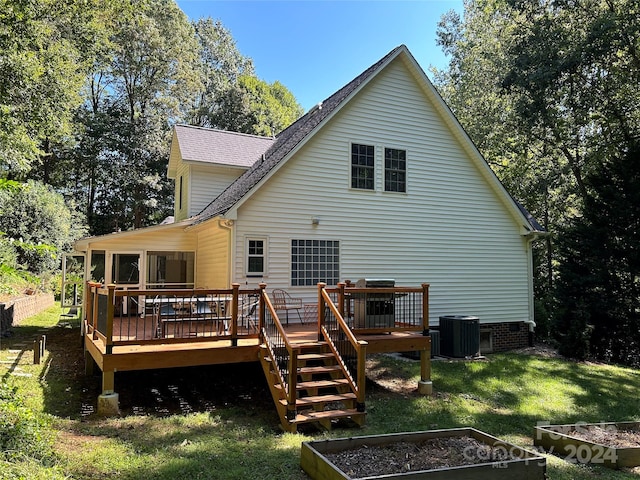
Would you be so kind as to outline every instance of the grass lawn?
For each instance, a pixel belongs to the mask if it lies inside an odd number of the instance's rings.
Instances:
[[[21,454],[0,462],[0,478],[53,478],[96,479],[114,477],[132,479],[308,479],[298,466],[301,441],[338,437],[470,426],[531,449],[533,429],[537,422],[559,423],[640,420],[640,370],[610,366],[571,362],[551,356],[509,353],[489,355],[486,361],[433,361],[433,380],[436,394],[428,398],[415,393],[420,363],[393,356],[375,356],[369,360],[370,381],[367,387],[367,420],[364,428],[336,429],[331,432],[282,433],[261,370],[250,365],[116,373],[116,390],[120,395],[124,416],[102,420],[91,413],[100,387],[100,376],[84,377],[78,330],[56,326],[60,309],[53,308],[18,327],[10,338],[0,340],[0,379],[18,390],[25,408],[44,421],[41,437],[51,433],[54,454],[37,460]],[[571,465],[556,457],[547,455],[547,472],[550,480],[639,478],[640,470],[614,471],[594,466]],[[47,326],[48,351],[40,365],[32,365],[33,355],[17,345],[28,345]],[[0,434],[5,434],[0,419]]]

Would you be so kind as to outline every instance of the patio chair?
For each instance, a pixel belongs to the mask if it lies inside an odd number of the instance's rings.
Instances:
[[[248,331],[252,328],[257,331],[258,325],[256,315],[256,311],[260,301],[258,295],[248,295],[246,304],[243,298],[243,304],[241,310],[241,315],[240,324],[246,327]]]
[[[275,311],[284,310],[286,317],[286,324],[289,325],[288,310],[296,310],[300,320],[300,322],[304,324],[300,311],[303,307],[302,299],[291,297],[289,293],[282,289],[275,289],[272,291],[273,297],[273,304]]]
[[[66,313],[62,313],[59,318],[59,322],[63,320],[63,319],[74,320],[79,320],[79,311],[78,307],[72,305]]]

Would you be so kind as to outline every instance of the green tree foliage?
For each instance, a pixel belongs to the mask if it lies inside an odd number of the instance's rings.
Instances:
[[[544,303],[551,320],[542,323],[566,342],[566,351],[607,356],[602,334],[592,316],[603,296],[614,298],[619,305],[638,301],[631,290],[623,291],[604,279],[628,275],[619,263],[614,276],[587,273],[598,265],[612,265],[606,243],[588,235],[588,227],[595,229],[610,227],[615,232],[616,217],[603,214],[607,205],[625,210],[622,199],[629,198],[630,182],[621,182],[618,189],[601,190],[624,157],[628,159],[640,134],[640,61],[640,3],[636,0],[547,0],[536,2],[521,0],[466,0],[464,19],[451,12],[442,20],[438,40],[452,58],[447,72],[436,72],[436,83],[462,123],[503,182],[550,230],[568,238],[560,255],[548,242],[536,285],[536,293],[544,298],[557,294],[557,305],[574,305],[554,315],[551,302]],[[577,295],[593,282],[598,285],[600,295]],[[619,248],[615,254],[629,263],[633,253],[629,248]],[[552,279],[559,271],[561,282],[554,292]],[[589,252],[590,262],[580,262],[575,257]],[[633,324],[628,309],[620,317]],[[614,329],[616,335],[623,335],[623,329]]]
[[[204,80],[204,87],[196,100],[192,117],[192,123],[202,126],[259,135],[274,136],[302,115],[303,111],[293,95],[284,85],[277,81],[271,84],[259,79],[255,75],[252,61],[240,54],[230,33],[220,22],[215,22],[210,19],[202,19],[194,24],[197,37],[200,43],[200,67]]]
[[[270,84],[254,76],[242,75],[235,85],[230,86],[219,98],[216,115],[210,118],[211,122],[217,127],[222,129],[257,135],[274,136],[302,115],[302,109],[291,92],[278,81]]]
[[[73,0],[0,0],[0,116],[0,174],[20,175],[28,171],[34,164],[43,160],[48,152],[45,143],[63,138],[71,133],[73,111],[82,101],[80,93],[92,56],[90,46],[96,43],[98,19],[93,16],[101,0],[84,0],[80,2]]]
[[[220,21],[215,21],[210,18],[202,18],[194,23],[195,34],[200,46],[199,69],[203,83],[203,87],[195,99],[191,115],[191,124],[207,127],[219,127],[224,120],[230,117],[230,112],[225,111],[222,104],[229,90],[236,86],[241,75],[255,75],[252,59],[245,57],[240,53],[230,32],[224,27]]]
[[[111,11],[108,27],[111,33],[101,56],[97,57],[94,69],[87,82],[85,103],[75,116],[79,126],[75,141],[70,147],[61,146],[59,155],[64,159],[64,178],[59,179],[59,186],[69,198],[77,198],[86,215],[92,232],[97,234],[140,227],[155,223],[172,211],[172,187],[165,174],[171,125],[182,118],[187,107],[201,87],[200,76],[197,66],[198,47],[192,26],[173,0],[127,0],[119,11]]]
[[[562,231],[558,241],[561,260],[557,285],[558,297],[556,324],[562,352],[567,356],[583,358],[592,355],[605,360],[640,367],[640,246],[637,239],[640,229],[640,144],[620,156],[607,159],[598,165],[585,176],[585,185],[590,191],[582,215],[577,217]]]
[[[39,273],[53,270],[59,267],[61,253],[70,249],[72,243],[84,233],[82,226],[73,211],[68,208],[62,196],[54,192],[50,187],[38,182],[30,181],[17,187],[14,183],[10,188],[0,188],[0,222],[4,236],[4,248],[11,244],[17,258],[17,265],[30,272]],[[10,260],[12,254],[5,252],[4,260]]]
[[[166,176],[171,127],[179,122],[267,135],[274,135],[303,112],[289,91],[278,82],[268,84],[256,79],[252,61],[240,54],[231,35],[219,22],[204,18],[192,24],[173,0],[0,0],[0,174],[0,178],[29,179],[51,185],[85,216],[93,235],[156,224],[173,211],[173,186]],[[22,246],[22,262],[29,246],[38,243],[28,242]]]

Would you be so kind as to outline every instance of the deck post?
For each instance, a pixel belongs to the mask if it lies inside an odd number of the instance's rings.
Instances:
[[[105,334],[106,340],[106,353],[111,354],[113,350],[113,320],[115,308],[115,294],[116,284],[109,284],[107,288],[108,288],[107,316],[106,323],[106,330]]]
[[[98,398],[97,414],[104,416],[114,416],[119,414],[119,395],[114,392],[115,382],[115,370],[111,369],[107,370],[103,365],[102,382],[102,393]],[[106,327],[105,356],[111,355],[113,351],[113,322],[115,307],[115,296],[116,284],[108,284],[108,293]]]
[[[240,283],[232,283],[233,294],[232,295],[231,314],[232,318],[231,323],[231,327],[232,345],[237,347],[238,343],[238,322],[239,300],[239,291]]]
[[[91,290],[92,292],[92,312],[91,316],[92,336],[93,340],[97,340],[98,338],[97,326],[98,308],[97,290],[100,286],[96,284],[92,284]]]
[[[109,371],[103,371],[102,378],[102,394],[98,397],[97,414],[103,416],[114,416],[119,415],[119,395],[114,392],[115,375],[115,371],[111,370]]]
[[[420,351],[421,373],[421,378],[418,384],[418,390],[420,394],[427,395],[431,395],[433,392],[433,386],[431,378],[431,364],[430,360],[431,354],[431,341],[429,327],[429,284],[423,283],[422,285],[422,306],[423,328],[423,335],[429,337],[428,349]]]
[[[259,314],[259,330],[261,337],[261,341],[263,341],[262,334],[263,329],[265,324],[266,306],[265,297],[267,284],[263,282],[259,283],[259,287],[261,291],[260,293]]]
[[[320,282],[317,284],[318,290],[318,323],[317,327],[318,341],[323,341],[323,337],[321,329],[325,322],[325,312],[324,299],[322,294],[325,287],[326,287],[326,283]]]
[[[345,290],[346,284],[343,282],[338,282],[337,286],[339,290],[338,295],[338,309],[342,317],[345,318]]]

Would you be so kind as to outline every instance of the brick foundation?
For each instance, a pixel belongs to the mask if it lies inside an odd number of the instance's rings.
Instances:
[[[10,300],[6,302],[0,303],[0,335],[4,336],[10,327],[19,325],[21,321],[34,315],[54,305],[54,298],[53,294],[39,294],[35,295],[30,295]]]
[[[530,337],[528,324],[521,322],[511,322],[507,323],[480,323],[481,341],[481,353],[498,352],[511,350],[529,346],[529,339]],[[490,336],[491,345],[489,349],[487,344],[489,334]]]

